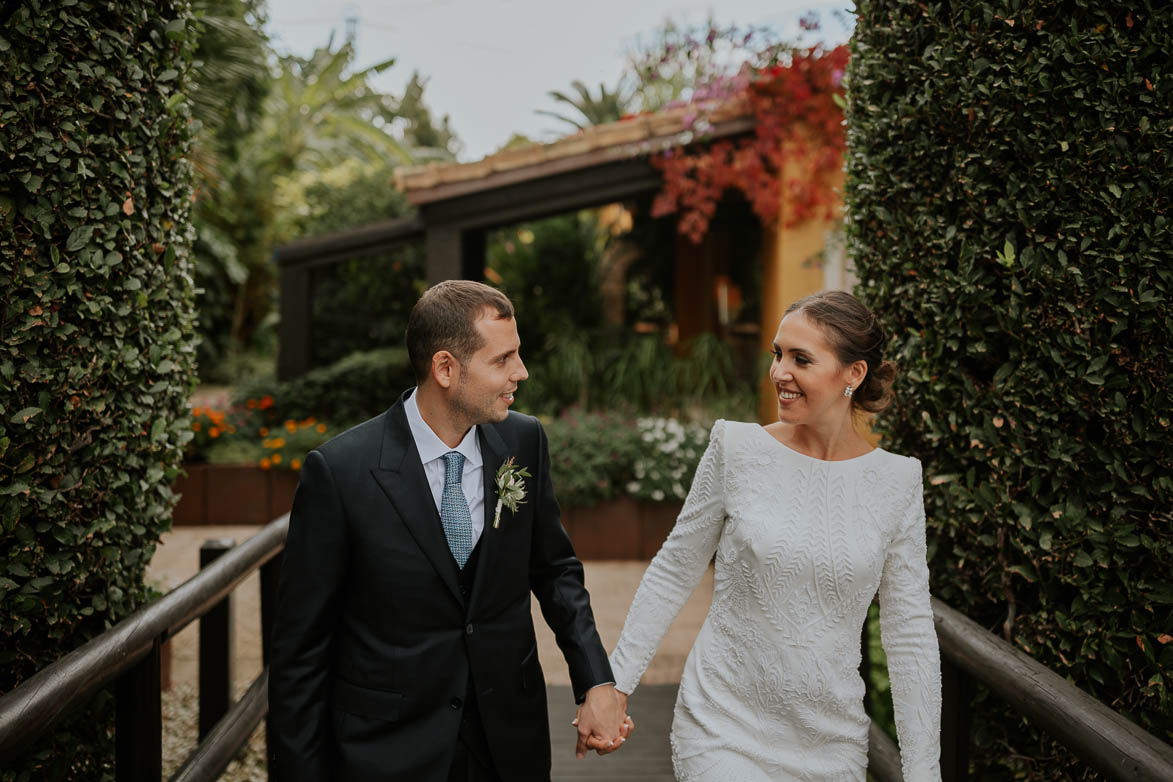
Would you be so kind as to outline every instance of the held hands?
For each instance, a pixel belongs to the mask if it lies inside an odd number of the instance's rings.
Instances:
[[[583,759],[591,748],[601,755],[608,754],[620,748],[634,730],[634,723],[626,713],[627,695],[616,690],[612,684],[595,687],[587,691],[584,702],[577,711],[573,724],[577,728],[578,736],[575,753],[578,759]]]

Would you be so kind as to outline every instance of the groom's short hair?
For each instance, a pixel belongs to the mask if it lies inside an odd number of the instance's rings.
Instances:
[[[430,374],[434,353],[443,350],[450,352],[459,361],[464,361],[482,347],[483,340],[475,325],[476,321],[486,316],[501,320],[515,318],[514,309],[508,297],[501,291],[479,282],[467,280],[447,280],[430,287],[414,305],[409,316],[405,336],[405,341],[411,363],[418,382],[423,382]]]

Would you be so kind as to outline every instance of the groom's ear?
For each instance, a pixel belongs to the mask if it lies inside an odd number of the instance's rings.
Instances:
[[[431,369],[432,377],[439,387],[447,389],[452,386],[459,371],[459,363],[451,353],[444,349],[433,354]]]

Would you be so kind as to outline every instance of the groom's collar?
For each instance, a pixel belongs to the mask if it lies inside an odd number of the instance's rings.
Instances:
[[[482,457],[478,437],[478,427],[474,424],[455,448],[450,447],[439,438],[423,418],[419,410],[415,393],[416,389],[411,389],[405,399],[403,405],[408,424],[422,464],[426,464],[452,451],[457,451],[463,455],[467,464],[472,467],[482,466]]]

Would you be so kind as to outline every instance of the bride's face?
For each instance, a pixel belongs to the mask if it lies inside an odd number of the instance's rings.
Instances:
[[[774,357],[769,374],[777,395],[779,420],[791,424],[817,424],[830,422],[836,418],[850,413],[850,399],[844,396],[844,389],[859,371],[841,364],[833,348],[820,327],[799,311],[785,316],[780,323],[773,345]]]

